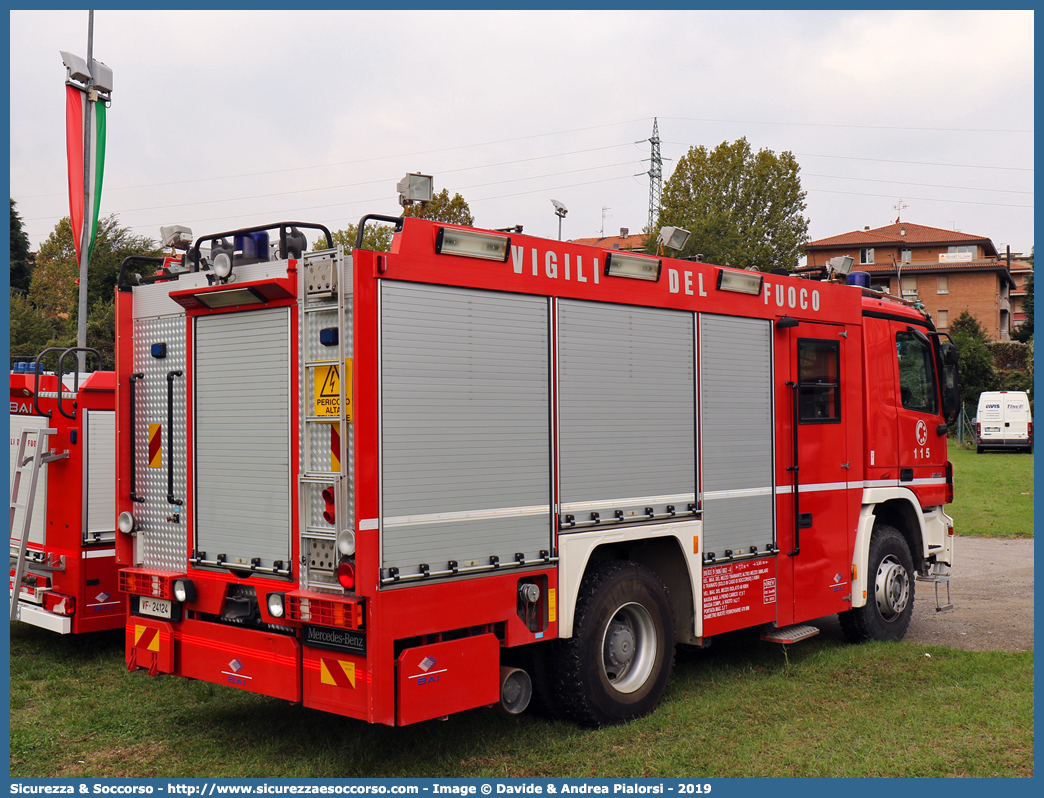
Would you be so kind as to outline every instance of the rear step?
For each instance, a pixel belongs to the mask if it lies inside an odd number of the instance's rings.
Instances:
[[[770,627],[761,633],[761,640],[771,642],[776,642],[786,644],[792,644],[807,639],[816,635],[820,632],[819,628],[806,624],[798,624],[780,628]]]
[[[942,612],[954,609],[950,593],[950,584],[951,575],[947,566],[941,563],[933,563],[931,572],[927,574],[918,574],[916,578],[917,582],[935,583],[936,612]],[[939,596],[939,584],[943,582],[946,586],[947,601],[945,605],[940,603]]]

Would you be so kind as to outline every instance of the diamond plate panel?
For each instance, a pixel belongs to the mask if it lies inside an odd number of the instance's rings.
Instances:
[[[144,503],[135,506],[135,515],[143,541],[143,567],[172,571],[185,571],[187,564],[187,516],[183,511],[174,522],[178,507],[167,501],[168,464],[173,457],[173,496],[184,501],[187,495],[186,396],[186,318],[182,315],[165,315],[160,317],[136,319],[134,323],[134,369],[145,376],[135,385],[135,415],[134,450],[137,494],[145,498]],[[167,373],[179,369],[183,376],[173,379],[173,452],[168,445],[167,410]],[[150,467],[148,431],[150,424],[161,424],[160,467]],[[156,359],[150,355],[153,343],[166,343],[166,357]]]

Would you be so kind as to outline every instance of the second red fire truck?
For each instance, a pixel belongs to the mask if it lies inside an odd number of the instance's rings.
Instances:
[[[17,363],[10,376],[10,461],[12,476],[10,559],[11,619],[63,634],[76,634],[122,628],[127,614],[126,596],[119,591],[115,551],[115,374],[110,371],[79,372],[76,355],[84,349],[46,349],[34,362]],[[43,372],[43,361],[57,357],[58,372]],[[95,360],[101,360],[96,350],[90,350]],[[62,373],[70,365],[72,373]]]
[[[182,256],[152,263],[143,279],[122,278],[117,298],[117,544],[121,589],[131,596],[125,634],[127,667],[215,682],[375,723],[405,725],[492,703],[521,712],[534,689],[549,708],[588,726],[615,723],[649,713],[664,696],[677,644],[700,645],[727,631],[760,626],[766,639],[793,642],[817,631],[808,622],[835,612],[852,640],[899,640],[910,622],[916,581],[945,582],[953,562],[952,471],[947,459],[947,423],[959,406],[955,351],[921,310],[833,275],[822,282],[407,218],[363,217],[359,233],[374,218],[397,224],[391,252],[343,251],[320,226],[287,223],[202,237]],[[305,231],[318,234],[322,248],[307,252]]]

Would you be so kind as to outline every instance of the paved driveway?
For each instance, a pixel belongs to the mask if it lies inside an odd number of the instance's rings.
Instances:
[[[954,610],[935,612],[934,585],[917,582],[914,616],[905,639],[914,642],[977,651],[994,650],[1016,652],[1033,650],[1034,595],[1034,575],[1033,571],[1034,541],[958,537],[955,543],[955,564],[950,586]],[[821,634],[842,638],[836,615],[813,622],[822,629]],[[945,604],[945,585],[940,585],[940,596]]]

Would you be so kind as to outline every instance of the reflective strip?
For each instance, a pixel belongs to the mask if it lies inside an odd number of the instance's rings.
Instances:
[[[710,501],[726,499],[746,498],[760,496],[771,495],[772,491],[772,487],[763,487],[759,488],[755,488],[728,490],[714,491],[704,492],[703,497],[704,501]]]
[[[822,492],[855,489],[863,489],[863,482],[838,482],[836,483],[827,483],[803,484],[798,485],[800,494],[815,492]],[[777,487],[777,493],[782,494],[789,494],[793,492],[793,485],[781,485]]]
[[[561,511],[570,512],[628,507],[639,505],[652,505],[693,502],[696,500],[695,494],[690,494],[631,497],[612,500],[599,500],[566,504],[561,505]]]
[[[863,488],[893,487],[926,486],[931,485],[946,485],[946,479],[943,477],[939,478],[926,478],[903,481],[898,479],[880,480],[873,480],[862,482]]]
[[[549,505],[524,507],[500,508],[442,513],[388,517],[384,518],[383,523],[384,528],[414,526],[441,523],[449,523],[478,520],[488,520],[506,517],[523,517],[547,514],[551,511]]]
[[[90,550],[82,552],[82,559],[99,558],[115,557],[115,549],[107,549],[105,550]]]
[[[370,519],[361,519],[358,524],[358,528],[360,531],[371,530],[375,530],[379,528],[379,521],[375,518]]]

